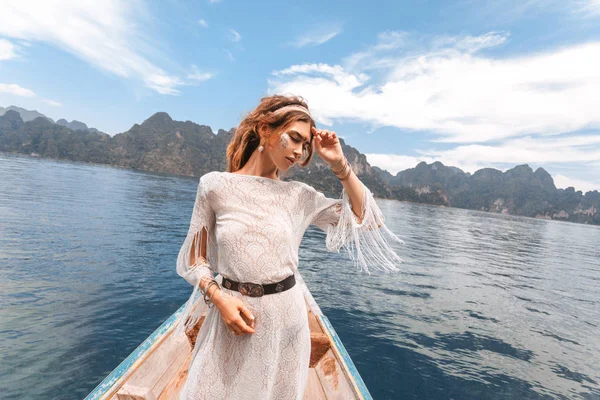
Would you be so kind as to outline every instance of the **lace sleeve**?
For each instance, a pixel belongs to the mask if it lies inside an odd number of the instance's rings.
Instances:
[[[195,287],[180,318],[186,330],[194,326],[208,307],[198,293],[200,281],[214,279],[214,265],[218,265],[215,235],[215,216],[209,202],[208,191],[209,177],[206,175],[200,178],[190,224],[187,235],[180,249],[176,263],[176,270],[179,275]]]
[[[362,221],[355,215],[351,208],[351,202],[344,188],[341,199],[332,199],[315,190],[314,207],[311,223],[317,226],[326,233],[326,246],[329,251],[339,252],[342,247],[346,248],[349,255],[359,269],[370,274],[372,270],[384,272],[399,272],[398,264],[402,262],[391,246],[391,242],[404,243],[384,225],[384,218],[370,190],[364,184],[363,200]]]

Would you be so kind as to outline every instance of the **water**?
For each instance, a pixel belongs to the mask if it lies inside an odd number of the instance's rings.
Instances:
[[[397,250],[405,260],[402,274],[395,276],[369,276],[355,272],[344,256],[324,251],[324,234],[317,229],[308,230],[301,249],[301,271],[319,305],[336,329],[375,399],[493,399],[600,398],[600,227],[378,200],[389,227],[407,242]],[[7,399],[77,399],[85,396],[142,341],[188,298],[190,286],[174,272],[174,260],[187,230],[198,180],[113,168],[0,154],[0,397]]]

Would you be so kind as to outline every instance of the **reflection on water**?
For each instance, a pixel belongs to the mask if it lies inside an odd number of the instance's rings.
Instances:
[[[597,338],[600,331],[600,227],[378,200],[389,227],[407,242],[397,250],[405,260],[402,274],[387,276],[358,274],[343,255],[325,252],[323,232],[313,228],[306,233],[301,250],[301,271],[318,303],[334,325],[375,399],[451,399],[600,398],[600,342]],[[114,168],[0,154],[0,365],[0,392],[7,398],[82,398],[186,299],[190,288],[174,271],[174,260],[187,230],[198,180],[136,172]]]

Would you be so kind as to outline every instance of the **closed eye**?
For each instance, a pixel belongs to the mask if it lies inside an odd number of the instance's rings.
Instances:
[[[308,149],[308,143],[307,143],[302,139],[301,139],[294,135],[292,138],[296,144],[297,143],[303,142],[303,149],[306,150]]]

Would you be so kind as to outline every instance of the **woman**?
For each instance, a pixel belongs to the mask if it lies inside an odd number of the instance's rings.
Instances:
[[[326,245],[331,252],[345,246],[357,265],[368,272],[370,268],[396,272],[399,260],[386,239],[402,242],[383,225],[383,217],[370,192],[356,176],[344,155],[336,133],[317,129],[306,104],[301,98],[275,95],[263,98],[257,108],[244,118],[227,148],[228,172],[210,172],[201,177],[188,234],[178,256],[177,272],[195,287],[179,322],[189,330],[206,310],[206,317],[198,334],[186,382],[181,395],[181,399],[302,399],[307,379],[310,351],[310,337],[306,306],[301,288],[294,280],[301,278],[298,272],[298,251],[303,234],[312,223],[327,232]],[[287,170],[296,163],[307,166],[315,149],[343,184],[342,199],[329,199],[306,183],[279,180],[279,172]]]

